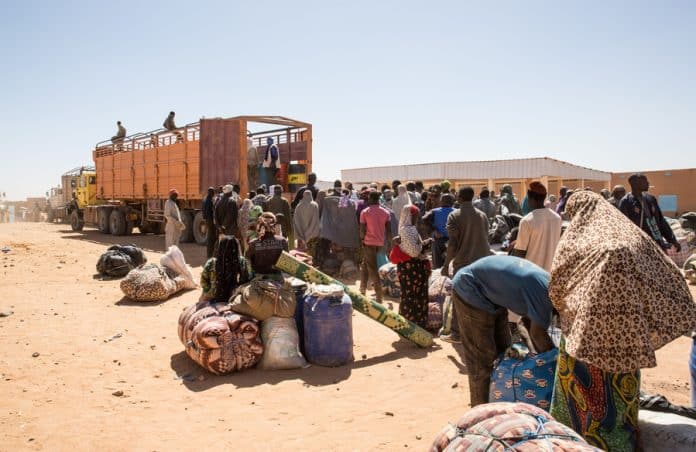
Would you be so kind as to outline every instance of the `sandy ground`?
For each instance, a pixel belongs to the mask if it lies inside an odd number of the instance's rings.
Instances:
[[[426,449],[437,432],[468,409],[468,388],[459,348],[439,341],[431,350],[421,350],[379,324],[358,313],[354,315],[355,361],[351,366],[284,371],[249,371],[226,377],[215,377],[200,369],[185,354],[177,336],[177,319],[182,309],[196,301],[199,292],[188,292],[159,304],[137,304],[123,299],[117,280],[102,280],[95,275],[96,260],[110,243],[134,243],[146,249],[149,261],[158,261],[164,247],[163,236],[112,237],[89,230],[74,234],[66,225],[28,224],[0,224],[0,247],[9,246],[12,252],[0,254],[0,311],[12,310],[14,314],[0,319],[0,450],[159,450],[345,450],[381,450]],[[659,367],[643,372],[643,390],[664,394],[676,404],[689,403],[687,358],[691,340],[682,337],[662,349],[658,355]],[[204,259],[204,247],[186,243],[181,246],[197,277]],[[122,398],[111,394],[123,390]]]

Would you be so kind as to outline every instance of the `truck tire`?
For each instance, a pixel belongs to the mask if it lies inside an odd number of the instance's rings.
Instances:
[[[70,217],[70,222],[72,231],[79,232],[77,231],[82,231],[84,226],[84,222],[80,217],[77,211],[75,210],[74,209]]]
[[[185,243],[189,243],[194,241],[193,224],[193,211],[187,210],[183,210],[181,213],[182,222],[185,224],[186,228],[182,232],[182,234],[180,238],[180,242]]]
[[[123,212],[119,210],[115,209],[110,214],[109,218],[110,234],[118,236],[125,235],[127,231],[127,224],[125,216]]]
[[[113,209],[104,207],[98,209],[97,214],[97,226],[100,233],[106,234],[110,234],[110,215]]]
[[[202,211],[198,211],[195,216],[193,222],[193,233],[195,241],[199,245],[206,245],[209,231],[208,232],[207,224],[203,216]]]

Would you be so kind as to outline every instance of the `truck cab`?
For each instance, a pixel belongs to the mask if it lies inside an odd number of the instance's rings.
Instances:
[[[95,171],[83,170],[75,181],[76,186],[73,192],[73,199],[74,207],[78,209],[83,209],[87,206],[97,204],[96,173]]]
[[[84,225],[84,212],[87,207],[91,205],[97,204],[97,185],[95,168],[90,166],[83,166],[74,169],[64,174],[62,178],[63,186],[63,196],[67,201],[66,212],[66,216],[69,220],[73,231],[79,231],[83,229]]]

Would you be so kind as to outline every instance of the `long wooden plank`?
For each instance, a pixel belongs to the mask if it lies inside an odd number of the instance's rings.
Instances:
[[[391,329],[403,337],[422,347],[430,347],[433,343],[432,335],[417,325],[411,322],[399,314],[388,309],[384,306],[371,300],[337,280],[304,263],[284,251],[275,265],[276,268],[293,276],[308,282],[322,284],[338,284],[343,288],[352,301],[353,308],[361,313]]]

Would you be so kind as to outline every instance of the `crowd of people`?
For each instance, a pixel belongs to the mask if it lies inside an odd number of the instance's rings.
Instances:
[[[441,339],[462,344],[468,374],[471,406],[486,403],[495,359],[511,345],[511,327],[526,330],[530,349],[540,353],[555,347],[548,333],[553,317],[559,317],[562,334],[551,414],[583,435],[592,445],[613,450],[634,450],[638,443],[637,419],[641,368],[656,366],[655,350],[696,328],[696,307],[681,273],[664,251],[680,247],[649,189],[647,178],[639,173],[630,177],[631,192],[620,187],[596,193],[589,189],[570,190],[562,186],[556,199],[541,182],[531,182],[521,203],[515,196],[510,185],[503,186],[499,197],[486,187],[477,194],[469,185],[455,190],[447,180],[426,189],[422,183],[393,181],[391,185],[370,184],[356,189],[350,182],[336,181],[331,189],[323,191],[316,188],[316,174],[309,174],[308,183],[287,200],[280,185],[262,186],[242,197],[238,186],[231,184],[208,191],[202,210],[209,228],[208,257],[216,256],[218,280],[239,254],[252,261],[255,273],[279,274],[272,266],[283,250],[297,249],[309,255],[317,268],[336,271],[336,254],[345,261],[360,262],[359,292],[374,291],[374,302],[383,303],[384,297],[378,269],[387,259],[396,265],[402,293],[398,313],[425,329],[428,318],[428,280],[434,270],[452,279],[452,332]],[[509,232],[508,253],[492,251],[490,231],[499,215],[521,215],[518,226]],[[164,213],[168,223],[166,244],[175,244],[182,225],[176,204],[177,191],[173,190]]]

